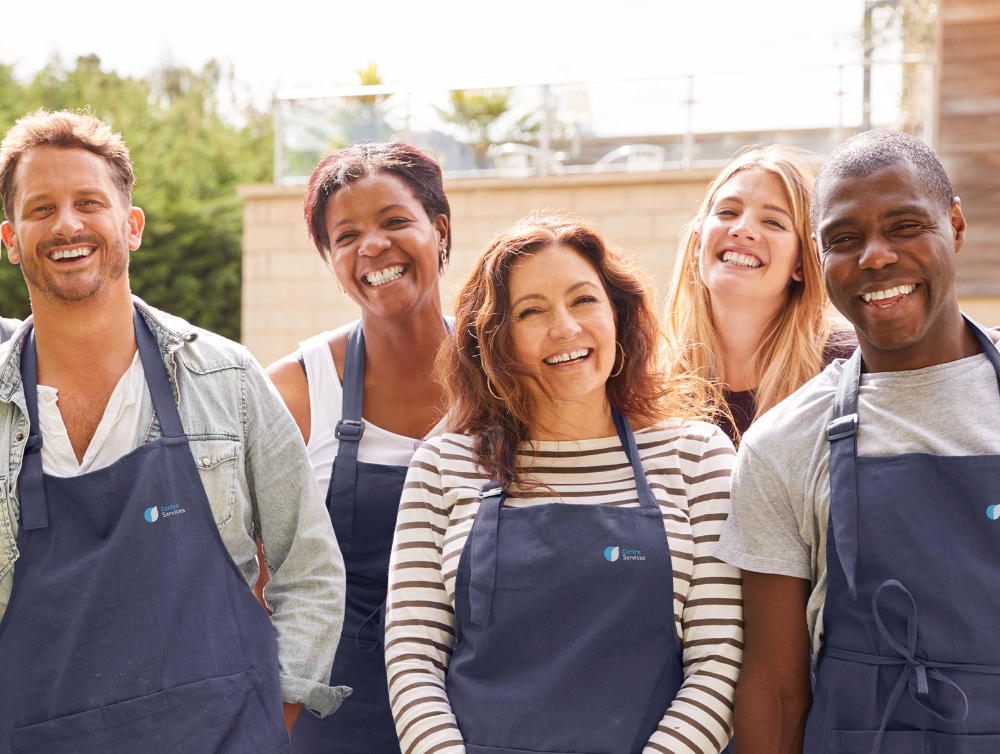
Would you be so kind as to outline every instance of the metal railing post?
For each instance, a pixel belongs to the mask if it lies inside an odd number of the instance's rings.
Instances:
[[[844,141],[844,128],[843,124],[844,118],[844,101],[846,94],[844,87],[844,64],[838,65],[838,83],[837,98],[838,106],[837,125],[835,135],[837,145]]]
[[[687,106],[687,125],[683,143],[682,160],[682,167],[685,169],[691,169],[693,165],[694,141],[694,75],[688,75],[688,90],[685,102]]]
[[[876,7],[897,7],[900,0],[865,0],[863,28],[863,74],[862,131],[871,130],[871,77],[872,59],[874,51],[874,41],[872,32],[873,14]]]
[[[923,120],[922,137],[925,143],[933,149],[937,149],[936,140],[935,122],[936,108],[936,75],[935,70],[936,62],[932,59],[925,63],[924,78],[925,111]]]
[[[281,185],[284,180],[284,161],[283,132],[284,126],[282,100],[275,95],[272,100],[272,124],[274,132],[273,163],[273,181],[275,185]]]
[[[543,112],[543,117],[542,130],[540,136],[540,162],[539,169],[542,176],[548,175],[551,171],[551,161],[552,157],[551,153],[553,110],[550,85],[547,84],[542,86]]]
[[[412,131],[411,124],[413,91],[407,91],[406,98],[406,112],[405,119],[404,140],[410,144],[412,141]]]

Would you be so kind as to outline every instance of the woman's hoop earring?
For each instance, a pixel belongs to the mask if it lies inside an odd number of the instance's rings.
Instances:
[[[625,363],[625,355],[624,350],[621,344],[617,340],[616,345],[621,352],[622,359],[621,363],[616,371],[609,375],[609,378],[614,378],[620,375],[624,367]]]
[[[439,253],[439,257],[440,261],[439,268],[442,272],[446,270],[448,266],[449,260],[448,251],[446,247],[442,246]]]
[[[496,393],[493,389],[490,379],[487,376],[486,381],[488,390],[493,397],[499,402],[503,403],[503,399],[499,396]]]

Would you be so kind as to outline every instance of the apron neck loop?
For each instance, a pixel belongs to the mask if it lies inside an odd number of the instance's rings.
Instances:
[[[987,332],[983,327],[963,313],[963,317],[970,327],[983,349],[985,354],[996,372],[998,380],[998,389],[1000,389],[1000,352]]]
[[[343,554],[347,554],[352,548],[352,543],[359,446],[365,431],[365,424],[362,417],[365,368],[365,338],[361,319],[352,325],[348,335],[343,369],[341,418],[335,428],[335,436],[339,442],[335,462],[335,473],[331,481],[331,499],[346,501],[350,505],[340,505],[334,520],[334,526]],[[444,322],[449,334],[454,334],[451,324],[445,317]]]
[[[621,414],[616,408],[611,407],[612,415],[621,445],[630,463],[636,486],[640,507],[653,510],[660,511],[659,505],[652,492],[641,464],[641,459],[633,433],[628,418]]]
[[[362,416],[365,363],[365,342],[362,324],[359,319],[351,328],[348,335],[343,371],[341,417],[335,428],[335,437],[339,440],[331,487],[331,499],[341,501],[335,517],[331,507],[334,526],[343,555],[348,555],[352,548],[353,529],[359,447],[365,428]]]
[[[38,415],[37,378],[37,353],[33,327],[29,327],[24,339],[20,360],[21,378],[29,420],[29,433],[18,481],[20,491],[21,527],[27,530],[48,529],[49,520],[41,450],[43,442]],[[134,307],[133,318],[137,347],[154,409],[164,437],[183,437],[184,433],[174,397],[174,391],[169,380],[159,347],[139,309]]]
[[[147,323],[136,306],[133,313],[133,321],[137,346],[152,404],[161,428],[162,435],[168,438],[181,437],[185,435],[177,407],[174,389],[170,382],[167,371],[167,367],[163,360],[162,352]]]
[[[29,435],[26,443],[18,482],[20,497],[21,527],[26,530],[47,529],[49,524],[48,509],[44,488],[41,452],[43,440],[41,436],[38,415],[37,388],[37,358],[33,326],[30,326],[24,338],[20,359],[20,368],[25,399],[29,420]]]
[[[856,466],[859,419],[857,410],[862,361],[861,351],[859,347],[845,364],[837,389],[833,417],[825,430],[830,446],[830,516],[837,552],[852,598],[857,599],[856,575],[859,545],[858,530],[858,499]],[[1000,390],[1000,353],[985,330],[963,313],[963,317],[972,329],[997,375]]]
[[[482,487],[479,509],[469,536],[470,558],[470,581],[469,585],[470,617],[473,624],[484,628],[489,621],[496,581],[498,529],[499,512],[507,496],[506,490],[495,480],[491,480]]]
[[[355,456],[357,446],[363,434],[364,426],[362,419],[363,391],[365,368],[365,340],[361,320],[352,326],[348,336],[343,371],[343,384],[342,417],[336,428],[337,440],[345,441],[348,447],[353,446]],[[342,442],[341,449],[347,449]]]
[[[857,599],[856,575],[859,545],[858,530],[858,501],[856,473],[857,438],[858,424],[857,405],[861,371],[861,352],[859,347],[845,364],[838,386],[833,417],[826,430],[826,437],[830,444],[829,474],[830,478],[830,517],[838,555],[852,599]]]

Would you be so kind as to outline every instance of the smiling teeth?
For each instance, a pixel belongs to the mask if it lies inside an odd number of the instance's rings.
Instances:
[[[406,265],[395,265],[379,271],[369,273],[364,276],[365,281],[371,286],[376,287],[400,278],[406,269]]]
[[[51,254],[50,257],[54,262],[66,258],[86,257],[93,253],[93,249],[80,247],[82,248],[65,249],[57,251]]]
[[[915,285],[901,285],[889,289],[862,294],[861,298],[867,303],[895,297],[908,295],[915,289]]]
[[[724,262],[750,268],[756,268],[761,266],[761,262],[753,256],[748,255],[733,251],[728,251],[723,253],[722,260]]]
[[[551,365],[563,363],[584,358],[590,353],[590,349],[579,349],[572,351],[563,353],[544,359],[545,362]]]

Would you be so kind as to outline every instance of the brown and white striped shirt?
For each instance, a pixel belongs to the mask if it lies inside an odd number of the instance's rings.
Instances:
[[[742,655],[742,607],[739,571],[711,555],[729,511],[730,472],[736,455],[729,440],[716,426],[700,422],[676,422],[635,432],[643,468],[660,507],[672,554],[675,626],[683,646],[684,684],[645,748],[646,754],[717,754],[729,740],[732,723],[732,703]],[[391,705],[404,754],[464,754],[465,748],[445,690],[445,675],[455,640],[455,582],[459,558],[478,510],[480,488],[489,479],[472,462],[471,436],[446,434],[427,441],[413,457],[402,496],[390,564],[385,652]],[[580,504],[637,505],[635,480],[617,436],[571,442],[534,442],[519,452],[518,462],[535,479],[558,494],[558,501],[545,489],[509,493],[506,506],[521,507],[559,501]]]

